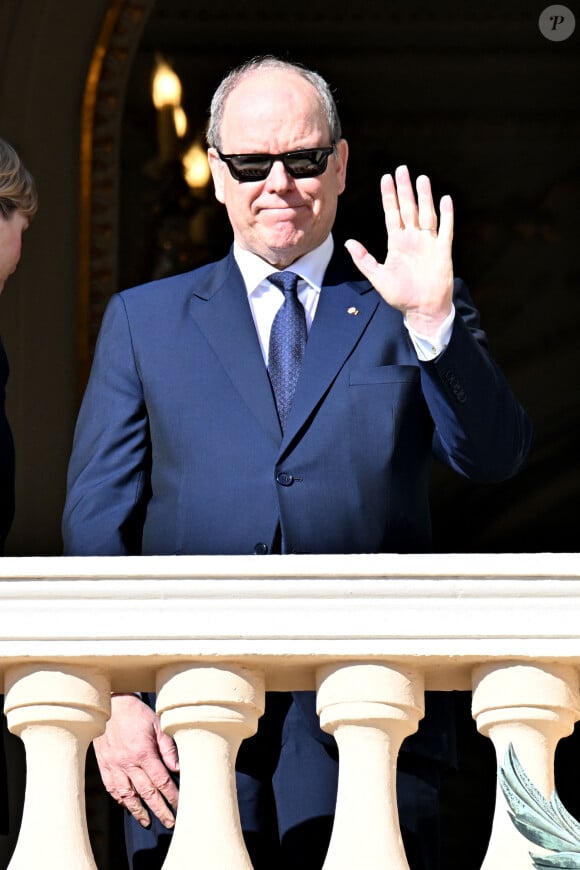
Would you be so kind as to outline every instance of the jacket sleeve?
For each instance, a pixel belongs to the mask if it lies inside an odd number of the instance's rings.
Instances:
[[[446,350],[434,361],[420,364],[423,392],[435,425],[433,448],[436,456],[465,477],[478,482],[499,482],[515,474],[524,462],[530,446],[532,428],[530,420],[513,394],[505,378],[489,353],[485,335],[480,327],[478,314],[462,281],[456,280],[455,299],[456,315],[450,342]]]
[[[140,553],[142,529],[150,488],[151,453],[148,420],[141,382],[134,357],[129,324],[122,296],[112,297],[104,316],[90,377],[77,421],[67,480],[67,492],[62,528],[65,555],[125,555]]]

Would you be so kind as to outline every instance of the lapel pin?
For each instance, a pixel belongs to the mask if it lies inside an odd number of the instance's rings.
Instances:
[[[347,313],[350,315],[356,316],[359,314],[359,310],[355,307],[350,307],[347,309]]]

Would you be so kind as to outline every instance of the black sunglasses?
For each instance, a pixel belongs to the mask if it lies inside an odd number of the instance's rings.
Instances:
[[[225,162],[233,178],[239,182],[261,181],[267,178],[275,161],[281,161],[289,174],[296,179],[315,177],[323,174],[326,169],[328,157],[334,152],[334,144],[330,146],[292,151],[279,154],[224,154],[216,149],[221,160]]]

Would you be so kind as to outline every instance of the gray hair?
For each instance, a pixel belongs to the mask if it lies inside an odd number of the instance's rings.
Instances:
[[[341,125],[336,105],[329,84],[317,73],[307,68],[295,63],[288,62],[274,56],[267,55],[262,57],[256,57],[244,63],[231,71],[222,81],[215,92],[211,102],[210,111],[210,116],[206,134],[208,145],[220,149],[221,145],[221,127],[226,99],[242,80],[255,72],[263,70],[281,70],[296,73],[311,84],[317,91],[328,125],[332,141],[337,142],[342,136]]]

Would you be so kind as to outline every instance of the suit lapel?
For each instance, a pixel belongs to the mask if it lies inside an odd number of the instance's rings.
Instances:
[[[232,254],[216,264],[207,281],[195,289],[191,301],[191,312],[197,324],[221,362],[233,384],[262,427],[275,441],[280,442],[281,431],[269,379],[260,348],[243,281]]]
[[[208,279],[194,288],[191,300],[192,316],[219,359],[231,381],[264,430],[277,442],[281,442],[281,431],[271,387],[259,344],[244,284],[232,253],[208,272]],[[365,330],[379,303],[379,297],[372,287],[339,253],[333,257],[326,273],[316,314],[307,344],[301,372],[281,448],[282,452],[303,425],[330,386]],[[353,276],[344,281],[344,274]]]
[[[367,280],[355,275],[352,280],[339,280],[338,275],[352,272],[352,268],[341,268],[341,255],[332,259],[325,277],[315,318],[309,335],[301,372],[281,447],[283,451],[305,422],[330,386],[365,330],[381,299]]]

